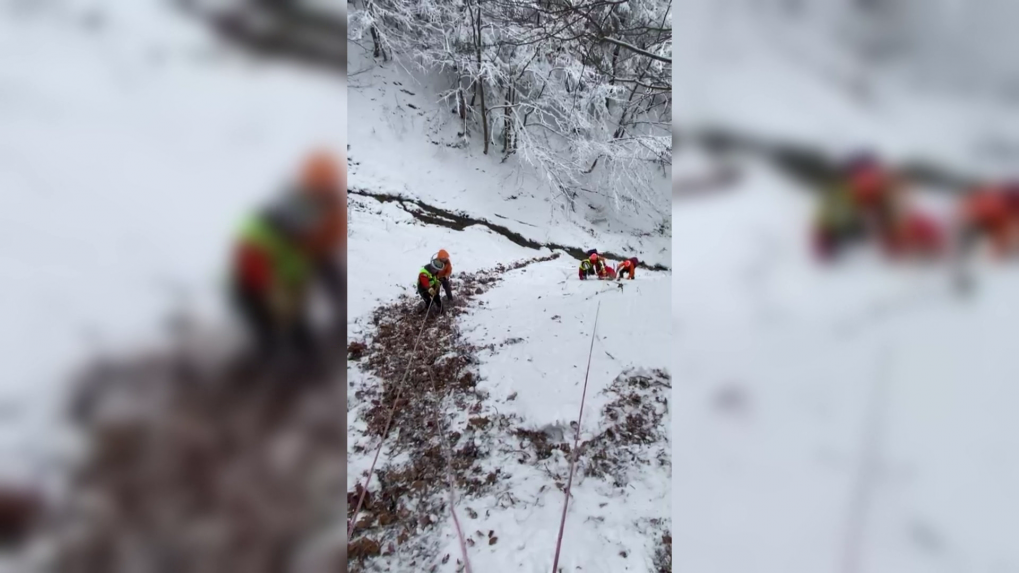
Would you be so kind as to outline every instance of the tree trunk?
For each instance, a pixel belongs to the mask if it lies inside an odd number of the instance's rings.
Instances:
[[[375,58],[382,57],[384,61],[388,61],[386,55],[385,51],[381,44],[380,36],[377,29],[375,25],[373,24],[370,29],[373,41],[374,47],[374,51],[373,53]]]
[[[514,143],[511,105],[513,106],[515,94],[512,84],[507,87],[505,100],[506,106],[504,112],[504,152],[507,156],[512,152]]]
[[[462,134],[465,139],[468,135],[467,107],[462,84],[462,76],[458,75],[457,85],[458,83],[457,92],[457,105],[459,117],[462,125]]]
[[[617,63],[620,50],[620,46],[616,45],[613,52],[612,65],[612,77],[610,80],[609,85],[615,85],[617,74]],[[610,110],[611,99],[608,97],[605,98],[606,110]]]
[[[487,155],[489,148],[490,137],[485,98],[484,82],[482,72],[482,27],[480,1],[476,4],[477,10],[475,25],[476,59],[478,70],[478,76],[476,82],[476,93],[480,99],[481,112],[484,140],[484,149],[483,153]]]

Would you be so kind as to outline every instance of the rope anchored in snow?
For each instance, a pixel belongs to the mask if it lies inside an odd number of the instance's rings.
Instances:
[[[596,314],[587,364],[581,402],[578,417],[574,445],[571,452],[570,469],[567,485],[565,491],[565,498],[554,558],[552,573],[556,573],[558,569],[558,564],[565,525],[575,467],[578,455],[583,411],[585,402],[594,343],[596,336],[598,319],[600,312],[600,301],[596,310]]]

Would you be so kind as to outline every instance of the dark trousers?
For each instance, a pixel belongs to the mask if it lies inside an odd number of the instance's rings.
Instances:
[[[424,307],[421,312],[425,312],[429,307],[430,304],[433,312],[442,312],[443,306],[438,288],[434,297],[429,294],[427,289],[423,288],[419,284],[418,289],[418,294],[423,298]]]
[[[333,319],[337,331],[345,336],[346,332],[346,275],[344,265],[333,259],[328,259],[318,265],[318,275],[329,298],[333,312]]]
[[[301,359],[310,359],[316,357],[316,351],[312,329],[305,316],[299,314],[291,323],[286,325],[280,324],[274,315],[265,296],[260,293],[253,292],[240,285],[235,285],[232,292],[234,305],[254,339],[258,359],[268,362],[278,361],[289,352],[293,352]]]

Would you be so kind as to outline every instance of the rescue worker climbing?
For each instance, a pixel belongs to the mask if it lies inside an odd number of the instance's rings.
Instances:
[[[444,249],[440,249],[433,259],[442,262],[443,266],[438,272],[437,277],[446,294],[446,303],[451,302],[453,298],[449,279],[452,272],[452,268],[448,252]]]
[[[231,281],[231,294],[235,306],[253,336],[259,360],[275,366],[291,351],[307,365],[313,365],[319,356],[308,316],[307,302],[310,289],[318,278],[329,293],[334,311],[335,332],[342,333],[345,322],[345,280],[337,257],[342,254],[346,233],[345,209],[340,193],[345,177],[341,165],[325,152],[316,152],[306,160],[299,181],[264,208],[249,218],[242,227],[234,251]]]
[[[621,280],[626,274],[629,280],[634,279],[636,269],[639,264],[639,261],[637,257],[633,257],[623,261],[616,267],[616,276],[617,280]]]
[[[427,312],[434,308],[438,314],[443,312],[443,305],[440,295],[439,290],[441,283],[439,275],[445,267],[445,263],[440,258],[435,258],[419,270],[417,286],[418,293],[422,298],[424,303],[418,312],[419,314]]]

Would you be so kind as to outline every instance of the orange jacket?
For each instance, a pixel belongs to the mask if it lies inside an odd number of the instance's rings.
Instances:
[[[319,205],[323,210],[321,222],[316,228],[310,231],[303,244],[311,257],[316,260],[321,260],[342,253],[346,236],[346,210],[341,197],[337,195],[319,195],[320,200]]]
[[[622,278],[625,274],[629,274],[628,279],[633,279],[635,275],[636,265],[630,260],[623,260],[618,266],[616,272],[618,278]]]
[[[445,279],[451,276],[452,271],[452,267],[451,263],[448,259],[444,261],[445,265],[442,270],[441,270],[436,274],[436,278],[441,279],[439,280]]]

